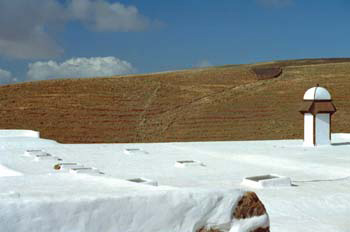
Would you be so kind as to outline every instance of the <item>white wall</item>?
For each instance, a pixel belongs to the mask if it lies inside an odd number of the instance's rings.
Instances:
[[[36,131],[30,130],[21,130],[11,129],[7,129],[1,130],[0,128],[0,137],[29,137],[38,138],[40,137],[40,133]]]
[[[330,130],[330,114],[326,113],[322,113],[324,114],[317,114],[316,117],[316,145],[323,145],[330,144],[330,140],[329,136]]]
[[[304,116],[304,145],[307,146],[313,146],[313,118],[314,116],[310,113],[305,113]]]

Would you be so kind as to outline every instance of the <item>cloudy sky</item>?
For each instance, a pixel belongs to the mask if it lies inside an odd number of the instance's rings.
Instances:
[[[154,72],[204,66],[243,63],[281,59],[313,58],[322,57],[350,57],[350,26],[350,1],[346,0],[178,0],[169,1],[159,0],[0,0],[0,84],[5,84],[25,81],[72,77],[108,76],[121,74]]]

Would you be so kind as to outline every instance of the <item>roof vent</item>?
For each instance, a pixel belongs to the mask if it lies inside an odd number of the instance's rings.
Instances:
[[[47,153],[45,154],[43,154],[35,155],[34,161],[47,160],[61,161],[63,160],[59,158],[51,155]]]
[[[124,151],[125,154],[148,154],[148,152],[142,149],[138,148],[125,148]]]
[[[83,165],[75,163],[59,163],[55,165],[54,164],[54,169],[57,170],[68,170],[72,168],[83,168]]]
[[[46,152],[42,150],[26,150],[23,155],[26,156],[30,157],[34,157],[34,161],[45,160],[52,160],[59,161],[63,160]]]
[[[74,168],[70,168],[69,171],[70,173],[79,174],[77,173],[89,174],[93,174],[91,175],[95,174],[97,175],[98,174],[105,174],[101,172],[96,168],[86,167],[76,167]]]
[[[148,185],[157,186],[158,186],[158,185],[157,181],[152,180],[144,178],[136,178],[132,179],[129,179],[127,180],[132,182],[144,184]]]
[[[266,175],[248,177],[244,178],[242,182],[241,181],[241,185],[248,187],[257,188],[279,187],[287,187],[291,186],[291,181],[290,177],[287,177],[274,174],[270,174]]]
[[[183,160],[179,161],[176,161],[175,165],[174,166],[178,168],[182,168],[196,166],[205,166],[202,162],[195,160]]]
[[[36,149],[38,150],[26,150],[23,155],[26,156],[33,156],[41,154],[46,154],[46,152],[42,150]]]

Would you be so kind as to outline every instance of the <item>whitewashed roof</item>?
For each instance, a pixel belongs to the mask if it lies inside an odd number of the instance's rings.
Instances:
[[[320,87],[319,86],[308,89],[306,92],[305,92],[303,100],[331,100],[331,96],[327,89],[323,88],[325,87]]]
[[[86,232],[105,231],[97,225],[108,225],[106,221],[121,211],[125,215],[133,215],[116,209],[136,209],[133,224],[126,220],[118,227],[130,231],[140,231],[142,224],[136,222],[153,223],[158,230],[145,229],[141,231],[193,231],[193,225],[179,221],[180,216],[176,219],[160,217],[155,221],[153,212],[169,212],[179,216],[182,212],[174,211],[157,202],[157,198],[176,207],[175,202],[189,198],[194,205],[181,205],[185,211],[190,208],[193,216],[185,215],[186,220],[195,220],[194,216],[200,215],[197,210],[200,205],[203,209],[202,213],[207,215],[209,207],[214,207],[210,214],[212,222],[217,222],[217,216],[226,215],[224,210],[227,205],[227,196],[237,196],[236,188],[255,191],[266,207],[273,231],[284,232],[298,231],[309,232],[346,232],[350,226],[348,215],[350,204],[350,176],[349,172],[350,160],[349,152],[350,134],[332,134],[332,145],[316,147],[304,147],[302,140],[285,140],[255,141],[163,143],[127,144],[61,144],[53,141],[30,137],[0,137],[0,201],[1,207],[0,217],[16,210],[15,204],[20,204],[25,210],[24,204],[29,198],[38,203],[38,207],[44,208],[34,199],[44,199],[52,205],[45,215],[55,220],[55,225],[61,225],[63,218],[71,223],[75,222],[67,212],[76,212],[77,207],[84,209],[84,202],[95,202],[96,213],[104,212],[99,224],[93,224],[89,214],[84,214],[91,223]],[[290,177],[294,186],[252,189],[240,185],[242,178],[270,174]],[[71,173],[67,170],[54,170],[54,165],[59,162],[75,163],[88,167],[94,167],[105,174],[94,175]],[[38,160],[29,155],[23,155],[28,150],[42,150],[63,160],[45,159]],[[143,178],[159,182],[157,187],[124,181],[136,178]],[[201,189],[215,190],[213,194],[209,194],[210,198],[206,198]],[[28,216],[25,226],[32,226],[39,221],[32,222]],[[169,225],[168,230],[159,230],[160,225]],[[184,163],[183,168],[176,165],[180,160]],[[27,227],[23,231],[39,231]],[[7,226],[17,226],[4,220]],[[49,220],[42,220],[43,225],[47,225]],[[57,226],[49,231],[58,232]],[[140,197],[130,199],[130,194]],[[57,217],[63,211],[65,216]],[[144,213],[147,206],[149,214]],[[17,231],[7,229],[0,231]],[[190,164],[191,160],[198,162]],[[153,220],[140,220],[145,218]]]

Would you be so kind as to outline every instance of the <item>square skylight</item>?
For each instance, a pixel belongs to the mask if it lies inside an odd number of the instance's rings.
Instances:
[[[23,155],[26,156],[30,156],[43,155],[48,153],[42,150],[37,149],[33,150],[35,149],[29,149],[31,150],[26,150]]]
[[[93,174],[91,175],[96,174],[94,175],[100,174],[104,174],[97,169],[98,168],[84,167],[77,167],[75,168],[70,168],[69,171],[70,173],[79,174],[77,173],[89,174]]]
[[[175,165],[174,166],[178,168],[192,167],[197,166],[205,166],[202,162],[195,160],[179,160],[181,161],[176,161]]]
[[[125,148],[124,151],[125,154],[148,154],[148,152],[142,149],[138,148]]]
[[[23,155],[24,156],[29,157],[33,157],[34,159],[34,161],[45,160],[52,160],[59,161],[63,160],[55,156],[53,156],[47,152],[46,152],[42,150],[36,149],[38,150],[26,150]]]
[[[38,154],[34,156],[34,161],[45,160],[61,161],[62,159],[59,158],[51,155],[52,154],[46,153],[42,154]]]
[[[256,188],[260,188],[279,187],[287,187],[291,186],[291,181],[290,177],[282,176],[274,174],[265,174],[267,175],[253,176],[244,178],[242,182],[241,181],[241,185],[248,187]]]
[[[83,165],[75,163],[59,163],[55,165],[54,164],[54,169],[59,170],[68,170],[72,168],[83,168]]]
[[[144,178],[132,178],[134,179],[129,179],[127,180],[132,182],[144,184],[148,185],[157,186],[158,186],[158,185],[157,181],[152,180]]]

